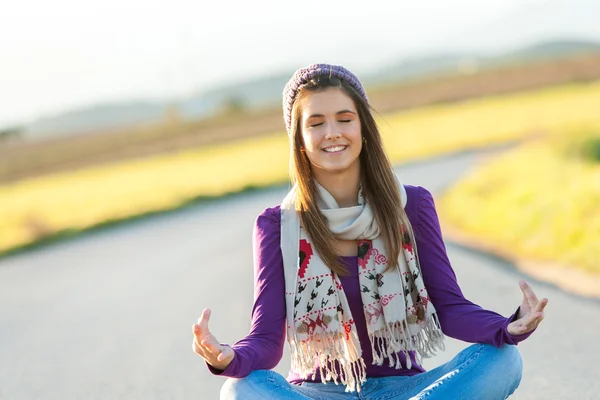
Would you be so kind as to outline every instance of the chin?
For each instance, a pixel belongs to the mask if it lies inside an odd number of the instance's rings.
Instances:
[[[354,172],[356,169],[360,170],[356,164],[358,160],[350,162],[342,160],[337,160],[337,162],[331,162],[331,160],[319,160],[315,163],[311,163],[313,168],[321,173],[339,175],[337,174],[342,174]]]
[[[347,165],[343,166],[337,165],[326,165],[319,168],[324,172],[334,174],[340,174],[351,171],[352,170],[351,166]]]

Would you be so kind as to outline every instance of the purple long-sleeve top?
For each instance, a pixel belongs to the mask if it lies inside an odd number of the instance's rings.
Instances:
[[[423,280],[435,308],[444,334],[466,342],[491,344],[499,347],[505,344],[515,345],[529,336],[531,332],[520,335],[508,334],[507,327],[517,314],[506,318],[493,311],[486,310],[466,299],[462,293],[447,255],[433,198],[430,192],[422,187],[405,185],[407,195],[406,212],[414,230]],[[282,254],[280,248],[280,206],[264,209],[256,219],[253,235],[254,265],[254,301],[251,330],[247,336],[233,345],[235,355],[232,361],[224,371],[217,370],[208,365],[210,371],[214,374],[228,377],[241,378],[258,369],[272,369],[279,363],[285,346],[286,322],[285,285]],[[425,371],[415,360],[415,353],[411,352],[412,367],[399,369],[389,367],[387,360],[380,366],[372,364],[372,351],[370,346],[359,286],[357,256],[340,258],[348,268],[349,275],[340,277],[356,326],[368,377],[376,377],[396,375],[414,375]],[[287,380],[295,384],[304,380],[291,370]],[[312,381],[321,381],[318,373],[316,379],[308,378]],[[402,365],[406,366],[405,360],[401,354]]]

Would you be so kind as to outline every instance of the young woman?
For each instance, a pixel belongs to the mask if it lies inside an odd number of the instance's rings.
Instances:
[[[482,308],[464,298],[447,256],[432,195],[423,187],[403,185],[395,175],[388,159],[363,86],[354,74],[341,66],[314,64],[296,71],[284,89],[283,98],[284,117],[290,141],[292,189],[279,206],[265,209],[257,218],[254,231],[255,297],[250,334],[232,346],[220,344],[208,329],[210,310],[206,309],[193,329],[193,349],[204,359],[213,374],[228,377],[221,391],[221,399],[506,399],[517,387],[521,379],[522,363],[516,344],[528,337],[542,320],[547,299],[539,301],[527,282],[520,282],[524,302],[509,319]],[[443,347],[444,334],[473,344],[446,364],[427,372],[421,365],[421,358],[430,356]],[[270,370],[280,362],[286,338],[291,352],[292,368],[287,379]]]

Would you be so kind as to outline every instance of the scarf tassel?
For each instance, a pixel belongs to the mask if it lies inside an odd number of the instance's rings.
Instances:
[[[288,341],[292,351],[292,369],[305,379],[311,376],[315,380],[318,369],[323,383],[332,380],[336,384],[340,383],[346,386],[346,392],[360,391],[361,386],[366,380],[366,367],[363,358],[359,356],[356,350],[359,342],[356,334],[352,334],[350,341],[346,341],[341,335],[337,337],[320,335],[304,341]],[[339,367],[339,374],[335,367],[335,360]]]
[[[407,338],[397,324],[393,325],[369,335],[370,340],[372,344],[373,363],[377,365],[382,365],[385,358],[388,358],[390,368],[402,369],[402,364],[400,358],[400,353],[403,353],[405,357],[406,368],[411,370],[412,366],[411,351],[415,352],[415,360],[420,366],[422,363],[422,359],[432,357],[438,350],[443,351],[446,349],[443,341],[444,336],[436,314],[432,314],[427,318],[427,322],[423,328],[418,333]]]

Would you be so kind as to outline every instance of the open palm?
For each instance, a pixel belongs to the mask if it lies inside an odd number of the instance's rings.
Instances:
[[[192,348],[194,352],[206,360],[206,362],[215,368],[221,370],[225,370],[234,358],[234,350],[230,347],[225,345],[221,345],[208,328],[208,324],[211,313],[210,309],[205,309],[199,319],[197,324],[193,324],[192,328],[194,336]]]
[[[546,297],[539,301],[533,290],[525,280],[520,280],[519,285],[523,293],[523,300],[518,313],[514,321],[509,324],[507,328],[508,332],[513,335],[518,335],[527,333],[537,328],[537,327],[544,318],[544,309],[549,301]]]

